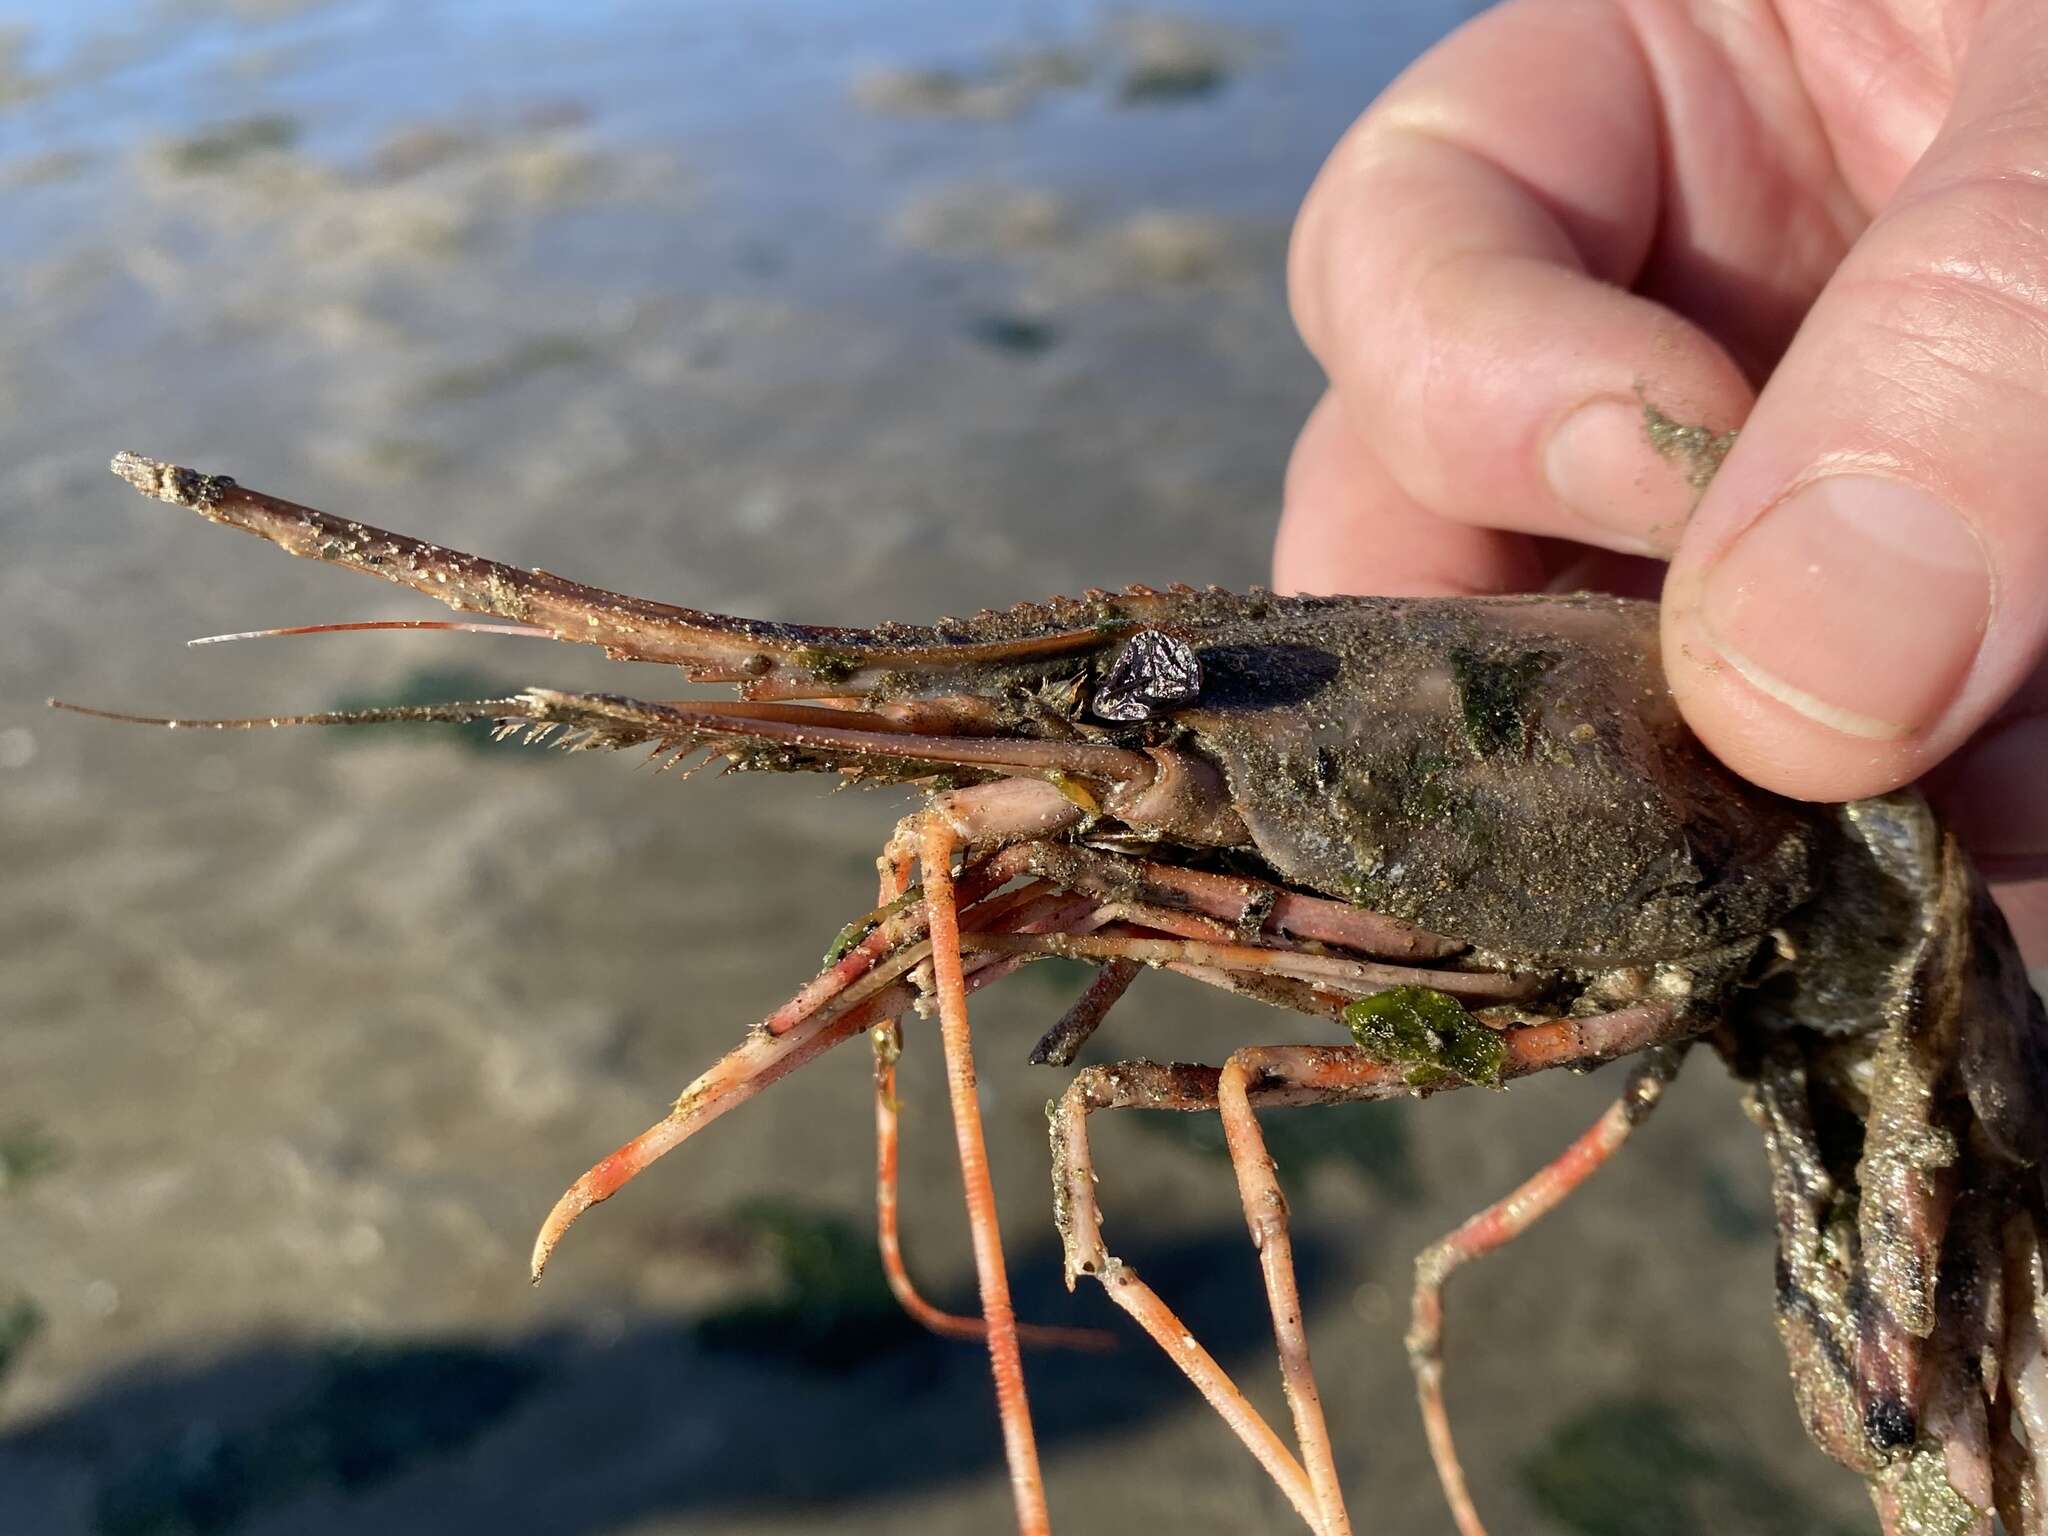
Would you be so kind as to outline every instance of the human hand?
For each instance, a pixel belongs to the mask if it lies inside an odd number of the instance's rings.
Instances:
[[[1651,595],[1662,573],[1665,669],[1685,716],[1712,751],[1753,781],[1800,798],[1840,801],[1923,777],[1993,879],[2048,877],[2048,124],[2048,4],[2041,0],[1779,0],[1515,0],[1472,21],[1403,74],[1344,137],[1310,191],[1295,229],[1288,282],[1297,325],[1331,382],[1295,446],[1274,565],[1281,589],[1429,594],[1591,587]],[[2008,903],[2027,943],[2048,941],[2048,900]],[[1725,431],[1742,430],[1703,494]]]

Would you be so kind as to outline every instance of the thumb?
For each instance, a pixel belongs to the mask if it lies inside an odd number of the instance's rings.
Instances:
[[[1973,38],[1950,114],[1934,142],[1838,269],[1767,388],[1682,539],[1665,587],[1664,655],[1678,703],[1704,742],[1741,774],[1801,798],[1839,800],[1880,792],[1913,779],[1948,755],[1998,710],[2033,669],[2048,642],[2048,89],[2048,32],[2038,0],[1994,0]]]

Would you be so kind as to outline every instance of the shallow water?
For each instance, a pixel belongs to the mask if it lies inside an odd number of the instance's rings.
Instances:
[[[529,1234],[554,1194],[786,994],[872,888],[871,856],[902,803],[765,780],[654,781],[626,766],[411,735],[162,736],[42,712],[46,693],[114,706],[231,714],[526,682],[631,684],[570,648],[446,636],[317,637],[186,652],[187,636],[273,623],[440,613],[141,501],[104,472],[124,446],[493,555],[680,602],[819,621],[922,617],[1122,581],[1260,579],[1286,450],[1319,382],[1286,323],[1280,269],[1290,211],[1342,125],[1460,7],[1231,4],[1161,16],[1081,4],[532,5],[103,0],[27,10],[0,82],[0,715],[0,1061],[0,1533],[1001,1530],[1008,1510],[980,1352],[903,1333],[855,1263],[869,1196],[867,1062],[849,1050],[781,1086],[586,1222],[537,1293],[523,1281]],[[1504,1533],[1859,1529],[1860,1490],[1801,1443],[1773,1330],[1762,1162],[1726,1084],[1700,1062],[1636,1154],[1522,1246],[1456,1281],[1452,1400],[1481,1504]],[[1608,1077],[1300,1120],[1283,1147],[1343,1472],[1375,1529],[1445,1530],[1398,1342],[1410,1255],[1564,1143],[1613,1091]],[[1113,1357],[1030,1362],[1059,1529],[1282,1529],[1285,1509],[1185,1386],[1137,1340]],[[1278,1414],[1255,1271],[1223,1162],[1193,1133],[1105,1124],[1099,1132],[1111,1237]],[[1076,979],[1030,971],[976,1005],[993,1155],[1027,1315],[1112,1324],[1109,1306],[1056,1284],[1040,1108],[1060,1080],[1021,1058]],[[956,1305],[973,1289],[930,1042],[912,1036],[905,1180],[913,1266]],[[1118,1052],[1203,1057],[1304,1024],[1149,978],[1111,1027]],[[778,1253],[796,1289],[779,1312],[734,1314],[776,1282]]]

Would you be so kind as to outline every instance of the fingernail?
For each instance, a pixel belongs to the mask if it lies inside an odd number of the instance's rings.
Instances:
[[[1844,474],[1816,481],[1768,510],[1727,550],[1705,578],[1701,620],[1721,656],[1754,687],[1808,718],[1850,736],[1879,740],[1903,738],[1934,723],[1945,712],[1973,664],[1989,616],[1990,576],[1981,545],[1970,527],[1950,508],[1920,489],[1884,478]]]
[[[2048,796],[2043,795],[2044,763],[2048,763],[2048,716],[2028,716],[2008,722],[1964,750],[1955,772],[1942,787],[1941,802],[1951,828],[1981,862],[2033,862],[2048,858]]]
[[[1575,409],[1554,431],[1545,449],[1544,470],[1550,489],[1567,510],[1613,537],[1600,540],[1610,548],[1663,557],[1675,547],[1698,496],[1679,467],[1656,450],[1647,431],[1643,404],[1630,398],[1604,397]]]

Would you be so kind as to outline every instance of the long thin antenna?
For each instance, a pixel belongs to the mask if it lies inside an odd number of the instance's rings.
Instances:
[[[154,717],[89,707],[52,698],[45,701],[49,707],[99,719],[173,729],[206,730],[248,730],[313,725],[358,725],[415,722],[470,723],[524,715],[530,710],[530,701],[519,697],[429,705],[396,706],[261,717],[225,718]]]
[[[545,639],[556,639],[552,632],[541,627],[477,621],[406,620],[340,622],[260,629],[199,637],[185,642],[191,647],[252,639],[360,631],[397,630],[439,630]]]

